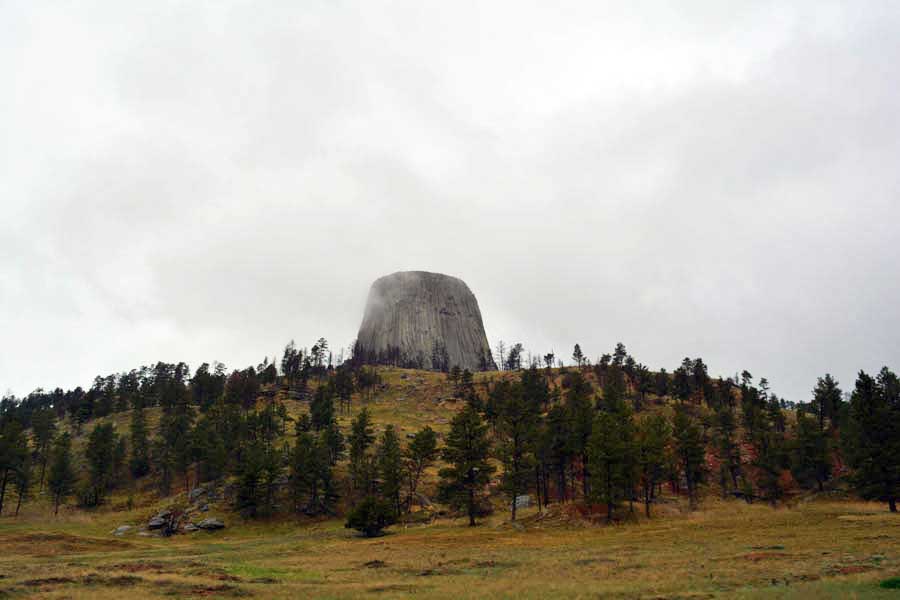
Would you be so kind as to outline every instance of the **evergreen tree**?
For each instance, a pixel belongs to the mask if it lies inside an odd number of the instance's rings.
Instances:
[[[573,441],[575,437],[572,430],[572,422],[569,411],[561,405],[557,404],[551,407],[545,420],[546,424],[544,431],[545,438],[542,443],[547,449],[548,460],[556,479],[557,497],[560,502],[564,502],[568,497],[567,475],[573,455]]]
[[[40,465],[39,484],[39,490],[43,489],[46,467],[49,459],[50,449],[57,431],[56,420],[56,416],[51,408],[45,408],[35,412],[32,418],[32,429],[37,459]]]
[[[584,356],[582,351],[580,345],[576,343],[574,349],[572,357],[573,361],[579,368],[583,365],[584,361]]]
[[[614,510],[621,500],[632,497],[632,490],[628,488],[633,479],[633,469],[634,434],[631,411],[624,402],[618,401],[614,404],[608,405],[595,416],[588,447],[591,483],[589,499],[607,505],[607,521],[611,522],[614,517]]]
[[[725,479],[730,479],[733,490],[738,488],[738,479],[741,469],[741,458],[740,445],[737,438],[737,427],[733,410],[728,405],[721,405],[715,413],[714,422],[714,444],[716,455],[724,471]],[[723,495],[727,492],[723,484]]]
[[[875,379],[861,371],[858,376],[850,404],[850,418],[846,438],[847,455],[850,464],[855,470],[852,480],[857,491],[865,498],[886,501],[891,512],[897,512],[897,500],[900,495],[900,382],[895,374],[885,366]]]
[[[133,408],[131,416],[130,434],[131,444],[131,455],[129,465],[130,471],[135,478],[140,478],[147,474],[150,470],[150,447],[147,428],[146,419],[142,402],[138,402]]]
[[[394,426],[389,424],[383,432],[377,452],[377,465],[381,495],[383,499],[389,503],[395,516],[399,516],[401,512],[400,495],[403,479],[402,449]]]
[[[322,433],[321,441],[324,443],[329,455],[329,462],[331,466],[335,465],[340,459],[344,453],[346,444],[342,433],[336,421],[333,421]]]
[[[197,462],[198,472],[198,477],[201,482],[215,481],[225,476],[227,464],[227,450],[223,439],[212,418],[205,416],[198,420],[194,428],[192,439],[193,459]]]
[[[351,423],[351,433],[349,437],[349,451],[351,487],[358,496],[365,496],[373,492],[374,466],[369,450],[375,439],[368,410],[364,408]]]
[[[570,447],[575,456],[580,459],[583,494],[586,499],[590,493],[590,481],[588,459],[588,443],[593,425],[594,411],[591,400],[592,389],[590,385],[582,376],[579,371],[572,374],[569,388],[566,395],[566,408],[571,426],[571,432]]]
[[[394,523],[396,519],[392,508],[388,502],[372,496],[368,496],[349,513],[345,527],[355,529],[368,537],[375,537],[381,534],[384,528]]]
[[[792,454],[791,468],[794,478],[803,485],[808,486],[815,484],[819,491],[823,491],[823,484],[831,475],[831,463],[827,436],[815,419],[802,412],[798,412],[796,434],[792,449]]]
[[[290,479],[292,496],[296,510],[312,515],[329,512],[335,497],[330,450],[322,432],[317,436],[307,430],[298,432],[297,439],[291,459],[291,470]]]
[[[282,463],[280,451],[269,447],[261,440],[256,439],[250,441],[244,450],[239,464],[236,499],[236,508],[250,517],[271,515],[274,510],[275,490],[282,471]]]
[[[335,419],[335,415],[333,399],[333,389],[328,385],[322,385],[317,388],[310,406],[310,414],[312,425],[314,430],[319,431],[323,430]]]
[[[27,499],[29,495],[32,478],[31,460],[27,453],[26,453],[22,462],[14,474],[13,485],[17,495],[17,502],[14,515],[18,516],[22,503]]]
[[[59,507],[73,491],[75,482],[75,475],[72,464],[71,447],[71,439],[68,433],[63,433],[55,438],[50,457],[50,468],[48,478],[48,488],[53,495],[54,507],[54,514],[58,514]]]
[[[465,508],[469,518],[469,525],[474,526],[484,489],[494,471],[494,467],[488,462],[490,444],[487,434],[487,427],[474,407],[468,405],[451,421],[451,429],[446,439],[446,446],[441,454],[448,466],[440,470],[439,493],[441,500],[455,508]]]
[[[501,386],[504,392],[500,400],[501,406],[498,453],[504,465],[502,484],[504,490],[511,499],[511,520],[515,521],[517,508],[516,500],[519,495],[527,491],[533,467],[532,447],[539,413],[537,406],[526,398],[522,383]],[[495,389],[501,388],[500,383]]]
[[[107,492],[113,487],[115,471],[116,453],[118,437],[111,422],[95,426],[89,437],[85,453],[88,465],[89,475],[89,486],[82,500],[89,506],[94,506],[102,503]]]
[[[702,429],[697,421],[689,415],[686,409],[680,407],[676,411],[673,423],[673,434],[676,452],[680,463],[680,467],[684,475],[688,491],[691,509],[696,508],[698,489],[705,479],[706,474],[705,451],[705,446]]]
[[[637,430],[638,463],[640,470],[640,478],[646,517],[650,517],[650,505],[653,498],[655,488],[663,478],[667,457],[667,451],[671,437],[671,427],[664,416],[658,414],[643,418]]]
[[[830,374],[826,374],[825,376],[817,380],[817,384],[813,391],[813,408],[818,420],[819,429],[824,431],[826,418],[834,427],[836,423],[842,403],[842,393],[837,382]]]
[[[19,421],[14,418],[8,418],[0,427],[0,515],[2,513],[8,485],[15,482],[22,470],[27,467],[28,449],[28,440]]]
[[[426,426],[416,433],[409,443],[404,453],[404,457],[407,479],[407,508],[411,507],[414,498],[423,472],[432,465],[438,456],[437,441],[437,435],[431,427]]]

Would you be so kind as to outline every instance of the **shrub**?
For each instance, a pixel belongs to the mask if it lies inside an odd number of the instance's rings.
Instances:
[[[387,502],[368,496],[349,513],[345,527],[355,529],[368,537],[375,537],[381,535],[384,528],[396,522],[391,506]]]
[[[900,577],[891,577],[880,582],[880,587],[886,589],[900,589]]]

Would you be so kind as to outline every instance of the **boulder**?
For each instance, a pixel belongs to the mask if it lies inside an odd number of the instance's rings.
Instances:
[[[115,529],[112,533],[117,536],[122,536],[134,528],[130,525],[121,525]]]
[[[447,275],[418,271],[395,273],[376,280],[371,286],[362,323],[358,335],[358,352],[366,363],[386,363],[409,367],[445,370],[455,366],[473,371],[495,368],[477,301],[473,293],[462,280]]]
[[[156,530],[161,529],[166,526],[167,520],[158,516],[155,516],[148,521],[147,528],[150,530]]]
[[[199,530],[200,529],[198,526],[191,523],[187,523],[183,528],[183,532],[194,532]]]
[[[517,495],[515,501],[515,505],[516,509],[529,508],[532,504],[532,500],[530,495]]]
[[[224,528],[225,526],[224,522],[219,519],[215,518],[208,518],[203,520],[199,523],[197,525],[198,528],[209,531],[212,530],[216,530]]]

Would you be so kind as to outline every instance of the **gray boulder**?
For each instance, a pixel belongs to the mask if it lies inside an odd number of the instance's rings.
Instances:
[[[153,530],[162,529],[168,523],[167,519],[162,518],[158,516],[155,516],[148,521],[147,527],[149,530]]]
[[[115,529],[112,533],[117,536],[122,536],[124,535],[133,529],[133,526],[129,525],[121,525]]]
[[[515,500],[515,505],[516,509],[529,508],[532,504],[532,500],[530,495],[518,495]]]
[[[219,519],[215,518],[207,518],[198,523],[197,527],[204,530],[216,530],[224,528],[225,526],[224,522]]]

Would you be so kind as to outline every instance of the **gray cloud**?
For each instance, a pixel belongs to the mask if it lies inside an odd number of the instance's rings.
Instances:
[[[593,358],[623,340],[641,362],[672,369],[684,355],[703,356],[716,375],[747,368],[790,399],[805,400],[817,376],[831,370],[848,388],[857,369],[900,363],[900,284],[896,275],[898,199],[900,11],[890,2],[755,2],[640,3],[625,9],[605,3],[296,3],[132,4],[97,2],[74,6],[8,1],[0,5],[0,65],[5,91],[0,101],[0,391],[86,384],[92,376],[158,360],[221,360],[234,367],[255,363],[293,337],[303,345],[324,334],[337,346],[350,344],[359,324],[368,286],[376,277],[402,268],[441,271],[464,278],[480,300],[488,336],[567,356],[576,340]]]

